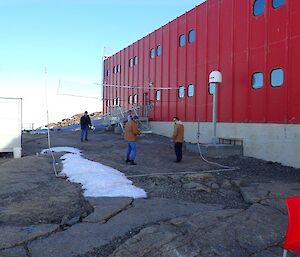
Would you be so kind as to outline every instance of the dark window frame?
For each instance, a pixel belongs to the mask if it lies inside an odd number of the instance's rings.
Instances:
[[[179,37],[179,46],[180,48],[185,46],[186,41],[185,36],[185,34],[181,34]]]
[[[150,59],[154,59],[155,57],[155,48],[151,48],[150,51]]]
[[[266,0],[255,0],[253,3],[253,15],[256,16],[260,16],[265,12],[266,6]],[[260,6],[261,5],[263,6]]]
[[[128,103],[131,104],[132,104],[132,95],[129,95],[128,98]]]
[[[129,61],[129,67],[133,67],[133,58],[130,58]]]
[[[133,103],[136,104],[137,104],[138,100],[138,95],[136,94],[134,94],[133,99]]]
[[[161,45],[157,45],[156,48],[156,56],[161,56]]]
[[[138,65],[138,56],[134,56],[133,61],[133,65],[135,65],[133,66]]]

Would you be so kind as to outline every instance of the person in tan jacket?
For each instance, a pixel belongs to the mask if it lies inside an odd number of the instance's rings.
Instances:
[[[126,159],[126,163],[132,165],[136,165],[136,163],[134,161],[136,157],[137,152],[136,147],[136,142],[137,136],[141,134],[138,128],[138,117],[136,116],[134,116],[132,120],[128,120],[125,126],[125,129],[124,138],[127,142],[127,148]]]
[[[178,117],[174,117],[173,120],[175,124],[173,133],[172,138],[172,142],[174,143],[174,147],[176,156],[176,161],[174,162],[178,163],[181,162],[182,158],[182,147],[184,140],[184,126],[182,122],[180,121]]]

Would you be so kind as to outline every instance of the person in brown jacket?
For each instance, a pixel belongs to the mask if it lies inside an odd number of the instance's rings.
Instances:
[[[175,124],[173,133],[172,137],[172,141],[174,144],[175,151],[176,157],[176,161],[174,162],[178,163],[181,162],[182,158],[182,147],[184,140],[184,126],[182,122],[180,121],[178,117],[174,117],[173,120]]]
[[[141,134],[138,128],[138,116],[134,116],[132,120],[128,120],[125,126],[125,128],[124,139],[128,142],[127,146],[126,163],[127,163],[131,165],[136,165],[136,163],[134,161],[136,157],[137,152],[136,147],[136,142],[137,136]],[[132,155],[131,153],[132,151]]]

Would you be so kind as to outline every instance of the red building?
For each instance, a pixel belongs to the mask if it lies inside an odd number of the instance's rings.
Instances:
[[[168,135],[172,132],[171,121],[173,116],[178,116],[185,124],[187,129],[186,141],[195,142],[197,138],[197,127],[200,122],[200,142],[209,142],[211,135],[212,97],[209,93],[208,86],[209,73],[214,70],[220,70],[223,76],[223,81],[218,88],[218,137],[235,139],[243,141],[245,155],[281,162],[285,164],[300,167],[299,155],[300,151],[300,83],[298,75],[300,71],[300,0],[208,0],[108,58],[104,62],[104,79],[103,83],[104,111],[108,111],[109,106],[118,104],[128,110],[134,105],[146,105],[152,102],[154,107],[150,115],[151,125],[156,133]]]

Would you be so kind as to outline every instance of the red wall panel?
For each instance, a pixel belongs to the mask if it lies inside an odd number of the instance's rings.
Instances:
[[[161,88],[162,86],[162,59],[161,55],[159,56],[157,56],[157,52],[156,51],[155,64],[155,82],[154,86],[157,88]],[[160,45],[161,47],[162,43],[162,30],[161,28],[155,31],[155,49],[157,49],[157,46]],[[155,119],[158,120],[162,120],[161,114],[162,102],[164,100],[162,96],[162,100],[158,102],[154,111],[155,113]]]
[[[223,81],[219,88],[219,122],[255,122],[300,123],[300,110],[299,103],[300,91],[297,80],[300,60],[300,0],[287,0],[284,5],[276,9],[272,7],[271,1],[266,1],[265,10],[260,16],[253,16],[253,6],[254,0],[248,1],[222,0],[209,0],[205,2],[112,56],[105,61],[105,70],[110,68],[110,76],[105,79],[105,83],[115,85],[138,86],[144,85],[144,89],[136,89],[105,87],[104,92],[104,98],[111,99],[121,96],[121,105],[129,109],[128,96],[138,94],[139,104],[146,104],[153,100],[155,107],[150,117],[155,120],[170,120],[174,116],[179,116],[182,120],[191,121],[211,121],[212,111],[212,96],[208,94],[208,75],[213,70],[220,70],[223,75]],[[283,68],[285,78],[283,86],[274,88],[270,84],[270,72],[276,68]],[[253,72],[262,72],[264,76],[264,86],[259,89],[253,89],[251,80]],[[157,45],[161,45],[162,54],[150,60],[150,48],[156,49]],[[188,32],[192,29],[196,29],[196,43],[188,44]],[[187,98],[187,86],[192,83],[195,87],[195,95]],[[129,69],[129,58],[133,58],[138,55],[139,64]],[[178,87],[182,85],[186,88],[184,98],[178,99]],[[186,45],[179,48],[179,37],[183,33],[186,37]],[[113,67],[121,63],[121,74],[113,74]],[[156,90],[161,90],[161,100],[156,102],[155,97]],[[144,93],[148,93],[148,101],[144,103]],[[153,87],[149,89],[149,81],[153,82]]]
[[[220,46],[219,42],[220,36],[220,25],[219,21],[220,17],[220,12],[219,1],[215,0],[206,2],[208,6],[207,25],[207,64],[208,74],[206,74],[206,86],[208,83],[208,77],[211,71],[215,70],[219,70],[220,52]],[[212,121],[212,95],[207,94],[207,121]],[[220,100],[222,96],[220,94],[219,98]],[[221,85],[224,86],[224,84]]]
[[[170,87],[170,81],[169,79],[170,75],[169,71],[170,61],[170,33],[169,24],[168,24],[162,27],[162,42],[161,46],[162,52],[161,58],[162,66],[162,81],[161,85],[166,88]],[[161,100],[162,111],[161,109],[162,120],[169,120],[169,104],[170,106],[169,98],[169,94],[170,90],[166,89],[167,90],[162,90],[162,102]]]
[[[186,16],[185,14],[177,18],[178,22],[177,24],[178,28],[177,33],[177,43],[178,45],[180,35],[184,34],[185,36],[185,44],[182,48],[177,46],[178,50],[177,49],[178,56],[177,69],[178,73],[177,82],[177,87],[182,86],[186,88],[186,67],[187,50],[187,46],[188,42],[187,43],[186,23]],[[185,109],[186,93],[186,89],[185,90],[185,97],[179,99],[179,95],[177,90],[177,97],[178,101],[176,117],[177,115],[181,120],[185,120]]]
[[[232,100],[233,88],[233,49],[233,33],[234,25],[233,21],[234,7],[234,0],[228,0],[223,2],[220,6],[220,37],[219,41],[220,45],[219,47],[220,63],[220,69],[223,75],[223,82],[220,84],[218,94],[219,92],[218,111],[218,120],[226,122],[232,122],[232,118],[233,114],[232,106],[233,98]]]
[[[170,75],[170,87],[169,94],[170,104],[169,113],[169,117],[170,119],[175,116],[177,115],[177,102],[178,98],[177,93],[178,84],[177,79],[177,59],[178,41],[177,24],[177,20],[171,21],[170,24],[170,71],[169,69]]]
[[[196,58],[196,85],[195,89],[196,111],[196,121],[207,121],[207,110],[208,88],[208,84],[207,57],[207,46],[208,42],[207,31],[208,27],[207,22],[207,8],[208,10],[207,2],[206,2],[196,8],[197,12],[197,16],[196,39],[197,51]]]
[[[188,97],[188,85],[192,84],[193,86],[194,84],[194,91],[196,87],[195,81],[196,83],[196,56],[197,38],[195,42],[189,43],[188,40],[188,36],[190,31],[192,30],[196,31],[196,8],[194,8],[186,14],[186,34],[187,38],[186,51],[186,77],[185,81],[186,95],[185,100],[186,120],[191,121],[195,121],[196,119],[196,109],[195,107],[196,103],[196,99],[195,95],[192,97]]]
[[[233,41],[234,47],[233,58],[233,80],[232,84],[233,88],[233,97],[232,101],[233,115],[232,119],[237,122],[243,122],[248,121],[247,109],[248,103],[248,91],[250,90],[249,81],[248,79],[249,77],[248,59],[249,55],[248,51],[249,43],[249,16],[251,15],[249,10],[251,10],[250,5],[250,1],[234,1],[234,30]]]

